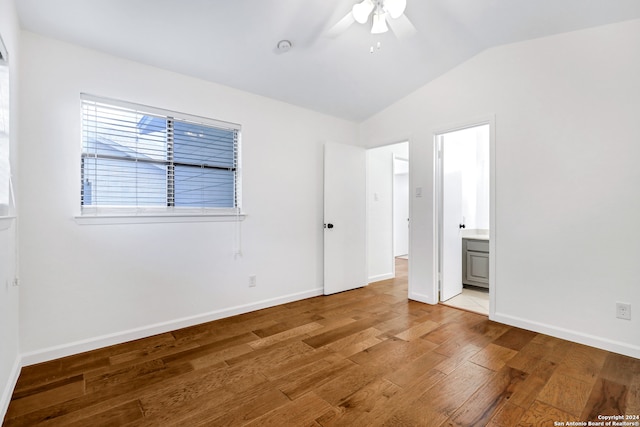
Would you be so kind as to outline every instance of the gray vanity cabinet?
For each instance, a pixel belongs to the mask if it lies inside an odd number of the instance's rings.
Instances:
[[[463,238],[462,243],[462,274],[463,284],[489,288],[489,240]]]

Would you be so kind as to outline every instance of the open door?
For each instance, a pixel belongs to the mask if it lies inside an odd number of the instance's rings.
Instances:
[[[437,151],[436,180],[438,227],[438,245],[440,292],[440,301],[446,301],[461,293],[463,289],[462,264],[462,237],[472,235],[489,233],[490,221],[490,125],[483,123],[441,133],[436,135]]]
[[[442,264],[441,277],[441,301],[445,301],[461,293],[463,288],[462,279],[462,252],[461,227],[465,225],[462,213],[462,179],[458,161],[451,158],[463,148],[459,141],[453,140],[443,144],[441,150],[444,159],[443,166],[442,189],[442,235],[441,260]]]
[[[324,147],[324,294],[326,295],[361,287],[367,285],[366,240],[366,150],[361,147],[332,143],[326,143]]]

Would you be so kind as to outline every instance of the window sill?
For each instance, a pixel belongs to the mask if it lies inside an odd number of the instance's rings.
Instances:
[[[15,219],[15,216],[0,216],[0,231],[6,230],[10,228],[13,223]]]
[[[222,213],[220,214],[173,214],[169,215],[155,214],[123,215],[79,215],[74,217],[75,221],[80,225],[99,225],[122,224],[142,224],[165,223],[184,223],[207,222],[226,222],[243,221],[247,215],[243,213],[238,214],[234,213]]]

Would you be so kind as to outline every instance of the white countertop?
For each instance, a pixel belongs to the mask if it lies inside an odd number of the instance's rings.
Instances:
[[[484,240],[488,241],[489,240],[489,236],[484,234],[478,234],[474,235],[470,235],[462,236],[462,238],[467,239]]]
[[[463,238],[470,239],[485,240],[489,240],[489,230],[480,229],[472,230],[474,229],[470,230],[463,230],[461,234],[462,239]]]

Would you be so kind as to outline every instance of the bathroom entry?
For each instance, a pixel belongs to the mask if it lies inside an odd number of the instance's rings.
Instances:
[[[490,219],[490,124],[482,124],[437,134],[435,136],[436,163],[435,190],[437,197],[436,209],[437,229],[438,279],[439,283],[440,301],[448,300],[463,292],[463,261],[462,240],[466,237],[479,237],[488,239]]]

